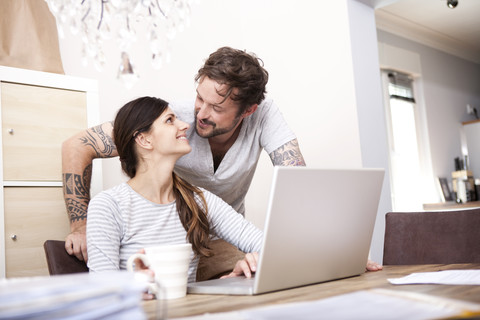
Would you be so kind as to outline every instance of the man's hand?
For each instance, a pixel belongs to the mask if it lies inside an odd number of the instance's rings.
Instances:
[[[379,264],[371,260],[368,260],[367,263],[366,267],[366,271],[379,271],[383,269],[382,265]]]
[[[250,278],[257,268],[258,255],[257,251],[252,253],[247,253],[244,258],[245,259],[240,260],[236,263],[235,267],[231,273],[225,276],[221,277],[222,278],[238,277],[239,276],[245,275],[245,277]]]
[[[86,225],[77,228],[70,233],[65,239],[65,248],[69,255],[74,255],[80,260],[87,262],[88,258],[86,240]]]

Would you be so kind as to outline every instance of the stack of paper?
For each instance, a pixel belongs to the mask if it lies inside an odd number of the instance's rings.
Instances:
[[[133,273],[121,271],[104,273],[85,273],[47,277],[4,279],[0,280],[0,319],[99,319],[146,319],[145,315],[141,305],[142,293],[146,287],[146,283],[135,279]]]

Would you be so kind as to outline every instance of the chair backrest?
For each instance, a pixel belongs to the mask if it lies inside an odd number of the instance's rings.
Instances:
[[[77,259],[75,256],[71,256],[66,252],[65,247],[65,242],[57,240],[47,240],[44,244],[44,248],[49,271],[50,275],[69,274],[73,273],[88,272],[89,270],[85,262]]]
[[[386,214],[386,219],[383,264],[388,265],[433,264],[470,263],[480,263],[480,208],[466,210],[450,211],[406,212],[390,212]]]

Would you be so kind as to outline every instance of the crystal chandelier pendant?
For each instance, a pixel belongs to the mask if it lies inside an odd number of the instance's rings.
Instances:
[[[121,55],[121,60],[118,71],[117,78],[121,80],[124,84],[127,89],[131,89],[138,80],[139,78],[138,74],[135,71],[133,64],[132,64],[128,55],[126,52],[122,52]]]
[[[152,55],[152,67],[157,70],[161,69],[163,65],[162,53],[157,53]]]
[[[118,48],[121,53],[121,62],[118,71],[117,78],[123,81],[126,86],[130,88],[138,81],[139,77],[134,68],[127,53],[132,44],[136,42],[137,38],[144,35],[150,44],[149,54],[153,68],[158,69],[171,60],[171,52],[170,45],[177,34],[190,24],[189,17],[191,13],[191,4],[197,0],[45,0],[48,4],[51,11],[57,19],[57,27],[60,38],[66,30],[82,39],[83,44],[82,53],[82,64],[86,66],[89,59],[93,60],[93,65],[100,73],[110,59],[105,56],[103,48],[105,42],[114,39],[118,41]],[[138,26],[147,27],[147,32],[137,32]]]

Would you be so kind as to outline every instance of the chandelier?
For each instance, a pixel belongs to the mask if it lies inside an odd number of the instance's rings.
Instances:
[[[88,60],[92,59],[95,67],[98,71],[102,71],[107,60],[104,53],[103,44],[107,41],[114,39],[118,40],[118,45],[120,53],[120,64],[118,68],[117,78],[123,81],[126,87],[130,88],[135,84],[139,77],[128,51],[137,38],[136,28],[141,24],[147,30],[143,32],[150,45],[149,53],[153,69],[160,69],[164,63],[170,61],[171,42],[175,37],[177,33],[182,31],[190,23],[189,18],[193,0],[45,0],[48,4],[51,11],[56,18],[59,36],[64,37],[65,29],[69,29],[72,35],[77,35],[81,37],[83,45],[82,52],[82,62],[84,66],[88,65]]]

